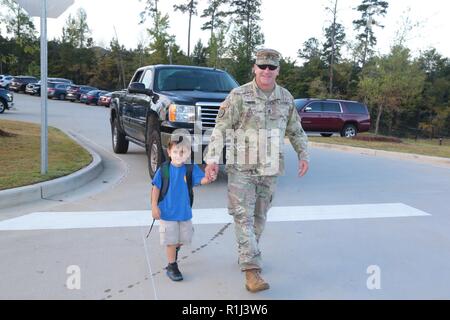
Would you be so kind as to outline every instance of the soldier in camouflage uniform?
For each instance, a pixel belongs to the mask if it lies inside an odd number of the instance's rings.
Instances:
[[[231,149],[227,149],[227,160],[229,212],[234,218],[236,236],[239,252],[239,262],[241,270],[246,273],[246,289],[255,292],[268,289],[269,285],[263,279],[260,274],[262,268],[261,255],[258,245],[266,223],[267,213],[271,206],[278,176],[284,174],[284,162],[283,149],[284,137],[287,136],[298,155],[299,163],[299,175],[304,177],[309,167],[309,158],[307,150],[308,140],[302,128],[292,95],[285,89],[276,84],[276,78],[279,73],[279,67],[280,55],[277,51],[269,49],[262,49],[257,52],[254,68],[255,79],[251,82],[233,90],[221,106],[205,160],[207,164],[206,169],[206,175],[213,180],[217,178],[220,155],[224,145],[224,137],[229,138],[229,132],[234,132],[233,142],[240,138],[243,143],[233,144]],[[266,148],[274,145],[278,148],[268,157],[264,154],[260,155],[258,148]],[[264,132],[265,139],[252,140],[252,134]],[[278,136],[271,135],[270,131],[278,131]],[[259,155],[256,162],[251,160],[255,155]],[[245,153],[245,160],[242,162],[242,153]],[[235,160],[241,156],[241,161]]]

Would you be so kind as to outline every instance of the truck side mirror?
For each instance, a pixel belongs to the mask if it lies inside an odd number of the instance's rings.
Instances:
[[[128,92],[131,94],[144,94],[148,96],[153,97],[154,95],[153,91],[149,89],[146,89],[144,84],[143,83],[133,82],[135,83],[131,83],[128,89]]]

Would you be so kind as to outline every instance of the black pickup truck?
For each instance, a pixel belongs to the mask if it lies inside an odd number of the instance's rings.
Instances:
[[[167,65],[157,65],[140,68],[136,71],[127,90],[112,92],[110,115],[113,151],[122,154],[127,152],[130,141],[146,149],[149,173],[152,178],[157,169],[167,156],[167,147],[175,130],[180,129],[188,130],[190,134],[194,134],[194,126],[200,130],[202,134],[213,129],[215,125],[215,121],[221,104],[232,89],[236,88],[239,84],[227,72],[216,69],[202,67]],[[193,152],[202,152],[208,143],[207,139],[202,139],[193,143]]]
[[[14,104],[13,101],[13,94],[7,90],[0,88],[0,114],[4,112],[7,108],[8,109],[12,108]]]

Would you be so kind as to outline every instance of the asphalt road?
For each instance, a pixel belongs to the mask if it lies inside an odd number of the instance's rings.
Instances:
[[[296,156],[290,146],[286,147],[286,176],[280,177],[272,211],[261,244],[265,264],[263,276],[271,283],[271,290],[258,294],[247,293],[243,285],[243,276],[238,269],[233,225],[226,222],[226,176],[222,175],[216,184],[195,189],[194,214],[203,217],[196,223],[193,247],[183,249],[180,267],[186,279],[181,283],[172,283],[164,274],[165,259],[156,231],[145,241],[148,225],[131,223],[131,217],[141,217],[150,209],[149,198],[150,182],[144,150],[132,144],[126,156],[112,154],[108,108],[50,100],[49,111],[49,124],[72,133],[100,154],[106,167],[99,179],[72,193],[15,208],[0,211],[0,299],[307,299],[450,299],[450,227],[448,197],[450,193],[450,172],[448,168],[401,160],[395,160],[325,149],[311,149],[311,170],[302,180],[296,177],[297,165]],[[40,123],[39,98],[15,94],[17,110],[6,111],[0,118]],[[36,226],[50,213],[58,225]],[[115,227],[107,226],[110,212],[121,216]],[[16,223],[20,230],[11,229],[10,220],[22,218]],[[78,227],[72,223],[86,217],[86,224]],[[80,288],[70,289],[74,283],[82,283]],[[386,208],[386,204],[402,204],[398,206]],[[36,219],[29,215],[38,213]]]

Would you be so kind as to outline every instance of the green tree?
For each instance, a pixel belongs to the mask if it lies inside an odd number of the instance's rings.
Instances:
[[[285,59],[281,59],[280,64],[280,74],[277,79],[277,83],[281,86],[285,87],[295,97],[301,97],[301,82],[299,81],[300,77],[300,68],[296,66],[296,61],[289,58]]]
[[[149,64],[186,64],[188,60],[182,53],[179,47],[175,42],[175,36],[169,34],[168,32],[170,24],[169,21],[169,17],[167,14],[163,16],[158,12],[156,15],[155,20],[154,27],[148,30],[149,34],[151,38],[151,42],[149,48]]]
[[[229,0],[208,0],[208,7],[202,12],[201,18],[209,18],[202,26],[201,30],[210,30],[210,38],[208,42],[208,46],[207,51],[208,54],[207,65],[213,67],[218,67],[221,63],[222,58],[225,53],[226,47],[225,39],[225,35],[229,29],[226,25],[224,19],[231,13],[221,10],[221,9],[225,4],[229,3]]]
[[[382,57],[376,57],[371,65],[369,63],[363,71],[363,77],[359,85],[359,95],[368,102],[370,106],[377,106],[377,111],[375,129],[375,134],[379,134],[380,122],[384,111],[397,111],[401,108],[413,102],[421,95],[424,85],[425,75],[420,69],[418,63],[411,62],[409,49],[399,46],[394,46],[389,55]]]
[[[319,40],[316,38],[309,38],[308,40],[304,42],[303,47],[303,48],[298,50],[298,57],[300,58],[308,61],[314,58],[320,58],[321,55],[320,44]]]
[[[367,63],[368,58],[372,56],[374,52],[373,49],[377,43],[377,39],[374,32],[374,25],[383,28],[385,27],[379,22],[379,18],[386,15],[389,4],[387,1],[375,0],[363,0],[361,4],[355,9],[361,14],[361,18],[352,22],[355,28],[355,30],[360,33],[357,35],[358,47],[360,54],[360,62],[363,66]]]
[[[210,39],[212,39],[215,35],[214,31],[225,26],[224,18],[228,16],[230,12],[222,11],[221,7],[229,2],[229,0],[208,0],[208,7],[202,12],[201,18],[208,18],[209,20],[202,25],[202,30],[210,30]]]
[[[199,39],[194,49],[192,59],[192,63],[195,65],[201,66],[205,66],[206,65],[207,57],[207,48],[205,48],[201,40]]]
[[[299,97],[308,98],[317,98],[316,94],[324,95],[322,88],[326,87],[327,68],[322,58],[321,44],[317,38],[311,38],[304,42],[303,47],[298,50],[298,57],[305,61],[299,71],[298,88],[299,88],[298,95]]]
[[[188,45],[187,56],[190,58],[191,28],[192,15],[197,15],[197,8],[198,2],[195,0],[188,0],[188,2],[181,5],[175,5],[173,6],[175,11],[180,11],[183,13],[187,13],[189,14],[188,35]]]
[[[67,43],[71,45],[76,48],[82,48],[91,47],[93,43],[93,40],[91,36],[91,31],[88,25],[87,20],[87,15],[86,11],[81,7],[77,12],[75,16],[69,15],[66,21],[66,25],[63,29],[62,42]]]
[[[160,0],[139,0],[140,2],[144,2],[145,6],[144,10],[140,13],[140,24],[143,24],[149,16],[156,24],[154,28],[158,29],[158,24],[157,26],[158,21],[155,21],[158,13],[159,13],[158,8],[158,1]]]
[[[261,0],[232,0],[231,5],[233,17],[233,21],[234,29],[231,37],[230,48],[230,52],[233,59],[235,59],[235,63],[232,67],[232,72],[239,83],[245,83],[251,79],[251,68],[254,54],[255,54],[257,47],[264,43],[264,38],[259,23],[261,19],[260,14]]]
[[[327,88],[321,77],[317,77],[310,83],[308,91],[308,96],[317,98],[324,99],[328,97],[328,93]]]
[[[429,132],[430,136],[441,133],[447,135],[450,128],[446,127],[448,117],[450,116],[450,106],[449,102],[450,94],[450,60],[444,57],[433,48],[429,50],[422,52],[418,60],[420,68],[426,75],[425,85],[422,96],[422,103],[416,110],[416,116],[422,128]]]
[[[11,35],[15,43],[8,54],[2,52],[2,56],[1,60],[5,62],[14,62],[10,69],[10,72],[16,74],[20,74],[24,72],[28,72],[28,67],[33,61],[38,51],[38,47],[35,26],[28,14],[13,0],[0,0],[2,11],[0,14],[0,19],[5,26],[7,34]]]
[[[335,63],[338,63],[341,57],[340,52],[345,40],[345,30],[343,25],[337,22],[337,12],[338,0],[334,0],[334,4],[331,8],[327,7],[327,8],[332,14],[332,21],[330,26],[325,29],[325,35],[326,41],[323,46],[323,54],[327,62],[329,71],[329,93],[331,97],[333,94],[333,87],[334,75]]]
[[[228,32],[230,27],[225,25],[217,28],[215,33],[210,39],[208,43],[207,54],[207,66],[217,68],[225,68],[224,59],[224,55],[225,57],[227,51],[226,36]]]

